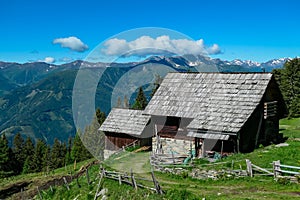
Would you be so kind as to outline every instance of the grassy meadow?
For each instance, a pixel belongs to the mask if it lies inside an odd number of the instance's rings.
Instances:
[[[200,180],[191,178],[183,174],[176,175],[168,173],[155,172],[156,177],[165,194],[159,195],[149,190],[139,188],[137,191],[130,186],[125,184],[119,185],[118,181],[106,179],[102,181],[101,188],[108,188],[107,199],[170,199],[174,200],[179,199],[273,199],[296,199],[300,198],[300,184],[287,181],[275,181],[272,176],[265,176],[243,177],[239,178],[233,177],[226,177],[216,180],[209,179],[205,180]],[[241,169],[246,169],[245,159],[250,159],[252,163],[261,167],[271,170],[273,161],[280,160],[282,164],[300,166],[300,118],[295,119],[284,119],[280,121],[280,129],[284,136],[288,138],[286,142],[288,146],[279,147],[272,145],[258,148],[254,152],[246,154],[236,154],[218,161],[220,164],[215,167],[203,165],[207,162],[196,162],[194,167],[202,170],[217,169]],[[96,191],[99,179],[99,164],[89,167],[89,172],[90,184],[88,184],[86,174],[79,177],[78,181],[74,180],[69,184],[70,190],[67,190],[66,185],[51,187],[53,188],[41,191],[41,195],[43,199],[93,199]],[[132,169],[136,176],[151,179],[149,159],[149,152],[142,152],[136,153],[128,152],[124,152],[101,163],[106,169],[119,171],[128,172]],[[41,173],[22,175],[1,180],[0,183],[0,190],[7,188],[10,185],[16,184],[22,181],[31,181],[26,190],[35,190],[37,186],[54,177],[59,177],[76,172],[82,167],[93,160],[89,160],[81,163],[77,163],[77,169],[74,170],[74,166],[70,165],[54,171],[50,175],[45,175]],[[153,187],[152,183],[144,183],[148,186]],[[40,199],[39,194],[34,199]]]

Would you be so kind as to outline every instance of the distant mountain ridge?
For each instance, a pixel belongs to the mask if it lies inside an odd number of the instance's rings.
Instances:
[[[240,60],[226,61],[200,56],[186,55],[184,56],[152,56],[140,62],[118,63],[95,63],[77,60],[73,62],[59,65],[50,64],[39,62],[27,63],[23,64],[7,62],[0,62],[0,133],[5,133],[11,142],[14,135],[19,132],[24,135],[30,136],[34,139],[43,138],[51,145],[55,137],[65,142],[68,137],[76,132],[73,120],[72,111],[72,95],[73,87],[77,72],[81,68],[96,71],[94,72],[105,71],[99,82],[95,97],[96,101],[96,106],[107,113],[116,103],[112,96],[113,91],[115,86],[122,76],[133,70],[135,78],[145,74],[154,78],[156,73],[164,77],[168,70],[182,72],[212,71],[229,72],[262,72],[262,70],[269,72],[276,68],[280,68],[290,58],[283,58],[271,60],[267,62],[261,63]],[[149,95],[151,92],[152,86],[147,83],[144,87],[145,93]],[[167,66],[154,72],[149,69],[156,66]],[[117,92],[122,99],[125,94],[122,90]],[[128,97],[132,102],[135,95],[135,91]],[[138,83],[132,82],[132,87]]]

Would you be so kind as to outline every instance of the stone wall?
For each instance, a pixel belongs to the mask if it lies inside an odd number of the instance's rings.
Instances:
[[[167,138],[161,138],[160,141],[161,139],[163,153],[167,154],[171,154],[173,150],[174,155],[175,154],[183,154],[188,155],[191,149],[193,150],[195,146],[194,141],[190,141],[181,139]],[[152,148],[155,153],[157,148],[156,143],[156,137],[153,137],[152,140]]]
[[[109,150],[105,149],[104,152],[104,160],[108,159],[111,155],[115,153],[117,151]]]

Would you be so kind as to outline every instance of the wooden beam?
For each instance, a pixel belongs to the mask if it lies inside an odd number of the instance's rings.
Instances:
[[[253,177],[252,163],[251,162],[249,159],[246,159],[247,172],[248,176]]]
[[[237,153],[240,153],[240,133],[238,133],[237,140]]]
[[[163,194],[163,191],[162,191],[160,186],[157,181],[154,175],[153,169],[152,168],[151,173],[152,179],[157,193],[159,194]]]
[[[280,170],[281,170],[280,167],[280,160],[276,161],[273,161],[273,165],[274,177],[275,178],[280,175],[281,175]]]
[[[206,157],[205,156],[205,139],[203,139],[202,146],[202,158]]]
[[[223,154],[223,147],[224,143],[223,145],[224,141],[222,139],[221,144],[221,158]]]
[[[255,140],[255,148],[259,147],[258,146],[258,142],[259,136],[261,129],[263,119],[263,115],[261,113],[261,115],[258,127]]]
[[[63,177],[64,182],[68,190],[70,190],[68,183],[65,177]]]
[[[133,173],[132,168],[131,170],[131,177],[132,185],[135,190],[137,190],[137,186]]]
[[[252,164],[252,166],[258,170],[265,172],[269,175],[273,175],[273,173],[267,170],[256,165]]]

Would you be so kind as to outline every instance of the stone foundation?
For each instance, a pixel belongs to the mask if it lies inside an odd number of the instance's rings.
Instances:
[[[172,152],[175,154],[181,154],[188,155],[191,149],[193,150],[195,146],[194,141],[182,140],[183,139],[165,138],[161,138],[160,141],[161,139],[163,153],[167,154],[171,154]],[[153,152],[156,152],[156,147],[157,149],[156,142],[156,137],[153,137],[152,140],[152,146]]]

